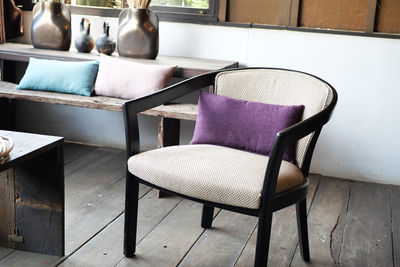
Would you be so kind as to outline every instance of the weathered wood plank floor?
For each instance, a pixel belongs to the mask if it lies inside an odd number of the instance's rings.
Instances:
[[[252,266],[253,262],[257,228],[256,218],[216,209],[213,229],[205,230],[200,227],[201,205],[175,197],[157,199],[154,191],[144,185],[140,189],[137,257],[131,259],[125,258],[122,254],[124,209],[124,152],[116,149],[67,144],[65,152],[66,196],[66,257],[60,258],[52,256],[0,248],[0,266],[181,266]],[[274,214],[269,262],[270,266],[400,266],[400,187],[356,182],[312,175],[310,189],[308,195],[308,220],[310,240],[311,264],[305,264],[300,257],[297,241],[296,215],[294,207],[289,207]]]

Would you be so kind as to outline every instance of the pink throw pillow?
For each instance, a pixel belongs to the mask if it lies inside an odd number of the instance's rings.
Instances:
[[[95,94],[100,95],[128,99],[133,99],[151,94],[167,86],[177,66],[154,65],[142,64],[102,54],[100,54],[100,63],[95,86]]]

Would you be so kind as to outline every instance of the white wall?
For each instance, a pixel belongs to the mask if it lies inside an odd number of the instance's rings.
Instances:
[[[400,121],[399,117],[400,113],[400,40],[393,39],[299,32],[282,30],[253,29],[177,23],[163,22],[160,26],[160,54],[239,61],[242,66],[267,66],[297,69],[317,75],[332,84],[338,91],[339,101],[332,119],[324,129],[319,140],[313,160],[311,171],[319,174],[352,179],[385,183],[400,184]],[[87,142],[123,147],[123,128],[120,114],[106,111],[90,111],[76,108],[48,106],[26,103],[18,105],[20,128],[42,130]],[[146,145],[155,146],[155,121],[143,122],[148,127]],[[92,18],[92,33],[94,37],[99,36],[101,32],[102,18]],[[184,142],[190,139],[193,124],[184,124]],[[111,24],[111,33],[116,37],[117,19],[107,19]],[[78,30],[78,16],[73,18],[73,30]],[[59,128],[55,125],[61,122],[66,126]],[[35,116],[40,116],[40,121],[32,120]],[[42,114],[49,114],[44,121]],[[57,119],[49,118],[55,114]]]

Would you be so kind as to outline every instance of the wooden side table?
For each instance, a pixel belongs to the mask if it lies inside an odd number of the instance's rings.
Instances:
[[[59,137],[0,130],[0,135],[10,136],[16,144],[10,154],[10,159],[4,164],[0,166],[0,246],[41,253],[60,256],[64,256],[64,177],[63,138]]]

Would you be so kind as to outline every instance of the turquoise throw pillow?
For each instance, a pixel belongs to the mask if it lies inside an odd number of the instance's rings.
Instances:
[[[98,70],[99,63],[96,61],[87,61],[73,62],[69,61],[47,60],[34,58],[30,58],[29,64],[25,73],[25,74],[16,89],[24,89],[35,90],[50,91],[88,96],[92,94]]]

